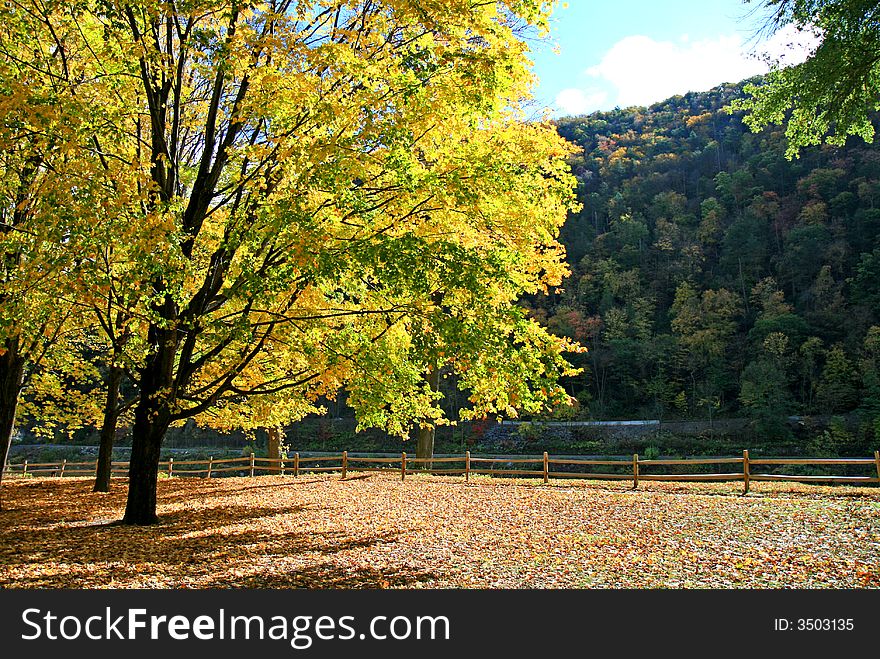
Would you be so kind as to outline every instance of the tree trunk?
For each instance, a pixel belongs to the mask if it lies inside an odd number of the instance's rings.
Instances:
[[[108,374],[107,392],[100,438],[100,442],[95,483],[93,491],[98,492],[109,492],[110,487],[112,451],[114,443],[119,412],[120,387],[123,375],[123,369],[117,366],[111,365]]]
[[[429,470],[433,468],[431,460],[434,453],[435,429],[433,426],[424,426],[419,428],[417,436],[416,458],[419,459],[429,460],[423,464],[423,468]],[[426,378],[428,382],[430,389],[435,392],[439,391],[440,372],[439,368],[433,368],[428,374]]]
[[[174,395],[174,361],[178,347],[173,332],[152,327],[150,331],[150,343],[157,346],[156,353],[149,357],[140,375],[140,396],[134,417],[131,458],[129,472],[129,487],[126,510],[122,523],[129,525],[149,525],[157,522],[157,482],[161,445],[171,421],[170,403]]]
[[[18,339],[9,339],[4,344],[5,353],[0,354],[0,459],[0,510],[2,510],[2,475],[7,461],[12,438],[19,395],[22,387],[25,361],[19,352]]]
[[[429,461],[421,463],[423,469],[432,470],[432,462],[430,461],[433,457],[435,434],[435,427],[419,427],[417,438],[416,459],[424,459]]]
[[[271,460],[281,460],[281,432],[279,427],[272,427],[267,429],[268,440],[267,453],[267,457]],[[269,462],[269,473],[273,474],[277,474],[281,472],[280,462],[274,463]]]
[[[158,468],[162,440],[169,425],[168,415],[156,409],[158,405],[141,402],[135,414],[131,459],[129,471],[129,487],[127,503],[123,524],[132,525],[147,525],[156,523],[158,519],[156,512],[157,504],[157,490]]]

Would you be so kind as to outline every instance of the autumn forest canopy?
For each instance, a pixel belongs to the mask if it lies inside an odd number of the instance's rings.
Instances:
[[[846,145],[805,148],[797,159],[786,159],[787,140],[778,125],[754,134],[742,123],[742,113],[726,111],[733,101],[744,98],[742,83],[677,97],[653,106],[560,120],[559,133],[583,149],[572,162],[584,210],[570,216],[561,235],[574,271],[560,296],[530,299],[535,312],[554,332],[577,340],[590,349],[575,360],[585,371],[570,384],[583,409],[594,418],[701,418],[741,415],[753,418],[765,433],[785,434],[787,415],[839,415],[855,412],[871,427],[880,413],[880,155],[876,146],[853,137]]]
[[[418,438],[430,455],[433,429],[452,418],[708,418],[746,415],[766,437],[784,436],[787,415],[856,415],[866,441],[880,434],[880,161],[872,139],[877,97],[874,68],[839,67],[853,53],[879,52],[873,2],[770,0],[777,24],[821,29],[825,41],[803,66],[655,104],[551,122],[535,120],[529,104],[533,80],[528,43],[547,34],[550,3],[533,0],[423,2],[316,0],[67,1],[13,0],[0,7],[0,448],[5,458],[17,421],[101,429],[97,490],[108,488],[112,442],[120,425],[131,427],[132,449],[126,524],[154,523],[159,456],[167,430],[190,419],[216,430],[282,427],[317,412],[342,391],[362,427]],[[441,404],[452,387],[464,394],[460,410]]]
[[[570,384],[584,411],[598,418],[630,417],[708,419],[720,416],[746,416],[765,439],[789,436],[788,415],[849,415],[856,432],[841,431],[824,448],[835,451],[851,440],[873,447],[880,432],[880,192],[880,159],[874,140],[880,107],[877,61],[880,54],[880,8],[867,0],[770,0],[758,4],[769,11],[765,29],[772,33],[787,26],[814,35],[819,41],[802,64],[772,69],[766,77],[672,98],[647,108],[632,108],[559,121],[559,133],[581,149],[572,161],[583,209],[571,215],[561,234],[574,272],[561,295],[548,300],[533,299],[534,311],[559,335],[572,337],[591,349],[575,362],[584,367],[583,378]]]

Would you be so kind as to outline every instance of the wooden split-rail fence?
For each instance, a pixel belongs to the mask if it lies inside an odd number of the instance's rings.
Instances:
[[[880,451],[875,451],[873,458],[751,458],[746,449],[740,457],[723,457],[680,459],[642,459],[635,453],[632,458],[584,459],[573,457],[551,457],[546,452],[540,457],[513,456],[497,457],[472,456],[468,450],[464,455],[427,458],[411,458],[404,452],[398,457],[370,457],[350,456],[346,450],[339,455],[321,456],[301,456],[297,452],[290,457],[279,459],[257,457],[252,453],[249,457],[175,461],[171,459],[159,463],[160,474],[166,477],[212,477],[223,474],[255,477],[259,473],[299,476],[304,473],[325,472],[340,472],[345,479],[350,471],[396,473],[403,479],[408,475],[419,473],[439,475],[463,475],[466,481],[473,475],[510,476],[541,478],[545,484],[552,478],[575,478],[601,480],[632,480],[634,489],[642,481],[743,481],[743,493],[748,493],[752,481],[776,481],[842,483],[857,485],[880,484]],[[10,475],[62,477],[69,476],[95,476],[98,462],[69,462],[65,460],[59,463],[7,463],[3,472]],[[874,473],[870,475],[804,475],[767,473],[760,468],[794,466],[861,466]],[[653,467],[702,467],[719,465],[736,471],[720,473],[649,473]],[[573,469],[581,466],[617,468],[615,473],[582,472],[558,469]],[[128,462],[112,462],[111,475],[127,476]],[[514,465],[539,465],[536,469],[502,468]],[[462,467],[434,469],[434,464],[457,464]]]

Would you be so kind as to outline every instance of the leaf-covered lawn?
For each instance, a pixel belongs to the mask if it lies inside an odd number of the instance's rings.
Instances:
[[[123,515],[126,481],[114,480],[111,494],[92,494],[90,479],[3,481],[5,511],[0,514],[0,587],[165,587],[354,588],[735,587],[880,587],[880,490],[875,487],[825,487],[756,483],[750,496],[738,497],[740,484],[644,484],[634,493],[623,483],[556,481],[544,486],[538,481],[478,478],[467,484],[460,479],[416,475],[403,483],[391,475],[356,475],[342,482],[337,476],[162,480],[159,485],[161,525],[137,529],[109,524]]]

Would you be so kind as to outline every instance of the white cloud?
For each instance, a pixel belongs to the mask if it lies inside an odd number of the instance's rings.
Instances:
[[[810,31],[798,31],[793,25],[787,25],[757,47],[755,55],[766,61],[772,62],[784,66],[793,65],[804,61],[809,53],[813,51],[820,42],[817,33]]]
[[[677,41],[659,41],[643,35],[628,36],[614,44],[597,65],[591,67],[584,72],[591,80],[581,88],[564,89],[556,98],[556,109],[564,114],[580,114],[598,109],[608,109],[614,106],[649,105],[675,95],[695,91],[704,91],[725,82],[736,82],[768,71],[773,60],[786,65],[802,62],[818,41],[809,33],[796,33],[794,29],[783,29],[765,41],[748,44],[738,35],[723,35],[713,39],[693,40],[684,35]]]
[[[736,36],[723,36],[716,39],[681,43],[657,41],[645,36],[629,36],[616,43],[605,55],[599,64],[587,70],[587,74],[594,78],[609,83],[616,92],[616,101],[619,106],[646,105],[676,94],[706,90],[724,82],[734,82],[762,72],[767,69],[761,61],[746,57],[741,39]]]
[[[579,115],[588,113],[603,107],[607,99],[607,93],[602,91],[588,93],[583,90],[575,88],[568,88],[561,91],[555,98],[555,106],[563,115]]]

